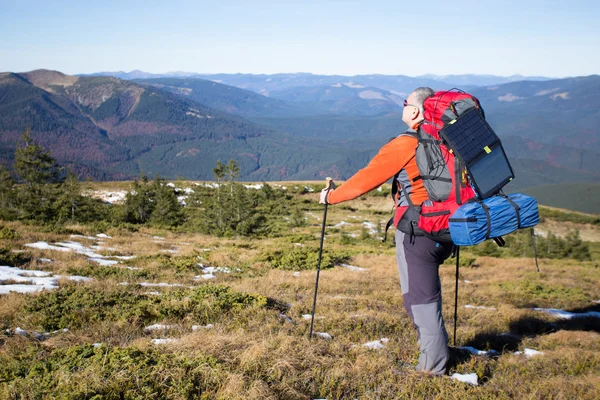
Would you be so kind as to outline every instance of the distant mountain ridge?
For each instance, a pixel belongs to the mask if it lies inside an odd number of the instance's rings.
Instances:
[[[368,74],[364,75],[326,75],[307,73],[250,74],[245,73],[229,74],[218,73],[214,74],[187,72],[150,73],[138,70],[127,72],[122,71],[106,72],[100,72],[89,74],[82,74],[78,76],[113,76],[122,79],[193,78],[205,79],[254,91],[268,96],[271,90],[281,90],[298,86],[320,86],[352,82],[366,86],[372,86],[393,92],[406,93],[419,86],[444,87],[449,87],[457,86],[469,88],[476,86],[488,86],[526,80],[540,81],[554,79],[549,77],[513,75],[508,77],[504,76],[478,74],[442,75],[426,74],[414,77],[399,75]]]
[[[236,159],[241,164],[243,180],[319,179],[326,176],[345,179],[364,166],[384,142],[406,129],[401,117],[401,96],[395,92],[341,77],[320,77],[318,86],[295,86],[272,92],[272,98],[255,92],[195,77],[124,80],[108,76],[68,76],[55,71],[38,70],[27,73],[0,73],[0,162],[10,166],[18,136],[29,125],[35,137],[60,161],[72,167],[82,176],[90,176],[96,179],[128,179],[142,172],[151,175],[158,173],[168,178],[210,179],[216,160]],[[600,182],[600,123],[598,94],[600,77],[591,76],[545,81],[526,81],[476,88],[468,90],[481,100],[491,125],[501,137],[518,175],[510,187],[517,188],[569,182]],[[409,85],[401,77],[369,76],[367,83]],[[299,81],[314,82],[315,75],[299,74],[292,80],[288,74],[278,74],[282,84],[296,85]],[[241,82],[249,77],[240,75]]]
[[[54,71],[39,70],[26,73],[0,73],[0,162],[8,166],[12,164],[16,144],[21,133],[29,126],[35,139],[50,151],[61,164],[68,166],[81,176],[97,179],[131,179],[143,172],[149,175],[159,174],[168,178],[182,176],[188,179],[210,179],[217,160],[236,159],[241,167],[242,179],[251,180],[317,179],[330,175],[339,177],[367,162],[370,152],[365,152],[360,144],[336,143],[320,139],[306,140],[283,134],[244,119],[163,90],[112,77],[73,77]]]

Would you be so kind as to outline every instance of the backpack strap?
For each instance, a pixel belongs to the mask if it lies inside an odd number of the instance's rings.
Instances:
[[[479,202],[486,215],[486,240],[490,239],[491,231],[491,218],[488,206],[482,202]]]
[[[387,233],[389,229],[393,224],[395,211],[397,206],[397,202],[398,186],[400,186],[398,181],[398,177],[401,171],[398,171],[393,178],[391,191],[391,195],[394,201],[394,206],[392,210],[392,216],[386,224],[384,235],[382,242],[386,242],[387,237]],[[418,140],[420,140],[416,131],[406,131],[400,134],[396,137],[407,136],[413,137]],[[412,206],[412,203],[410,199],[407,195],[403,187],[402,188],[405,196],[410,205]]]
[[[515,210],[517,219],[518,227],[518,229],[522,229],[521,228],[520,207],[505,194],[504,193],[500,193],[499,195],[504,198],[512,205]]]

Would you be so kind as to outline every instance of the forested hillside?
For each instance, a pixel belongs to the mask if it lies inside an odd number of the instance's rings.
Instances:
[[[152,79],[128,81],[108,76],[83,77],[69,76],[53,71],[38,70],[28,73],[5,73],[0,75],[0,161],[10,169],[18,136],[29,126],[34,138],[49,149],[53,156],[80,176],[95,179],[129,179],[143,173],[173,178],[210,179],[212,167],[217,160],[237,159],[243,180],[319,179],[325,176],[345,179],[364,166],[383,144],[406,128],[401,119],[401,92],[381,88],[422,84],[441,85],[441,78],[432,79],[374,75],[353,77],[352,82],[345,77],[304,74],[210,76],[215,80],[225,80],[257,90],[260,83],[281,99],[264,96],[251,91],[193,77]],[[600,76],[557,80],[515,82],[469,90],[480,98],[491,124],[502,139],[518,177],[510,186],[512,190],[543,185],[577,182],[600,182],[600,160],[597,92]]]

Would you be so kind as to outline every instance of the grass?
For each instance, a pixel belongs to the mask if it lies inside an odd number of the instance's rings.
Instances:
[[[60,282],[61,289],[32,295],[12,294],[0,296],[0,398],[211,399],[349,399],[436,398],[453,399],[570,398],[595,399],[600,397],[600,320],[596,318],[561,320],[531,308],[559,308],[571,311],[600,311],[600,273],[595,256],[600,251],[593,241],[589,242],[592,261],[540,259],[540,274],[532,258],[500,258],[478,255],[471,251],[461,252],[457,345],[497,350],[496,357],[471,356],[453,349],[449,373],[477,373],[480,386],[472,387],[445,377],[434,377],[413,371],[419,354],[415,332],[403,306],[390,232],[387,244],[365,230],[362,222],[383,224],[388,216],[390,199],[375,194],[348,203],[345,207],[330,206],[321,271],[314,331],[329,333],[334,339],[308,338],[310,321],[302,317],[311,312],[316,278],[315,268],[322,214],[317,210],[317,192],[297,195],[310,202],[304,226],[290,227],[280,236],[254,240],[194,235],[141,227],[136,233],[122,228],[99,233],[93,226],[70,226],[62,233],[16,222],[2,223],[10,230],[2,243],[6,255],[20,254],[19,267],[94,277],[91,283]],[[105,255],[137,255],[124,263],[140,270],[95,265],[82,255],[30,249],[25,253],[8,252],[30,242],[76,240],[91,246],[92,240],[68,238],[71,231],[88,236],[107,232]],[[455,271],[453,258],[439,268],[443,292],[443,313],[452,343]],[[69,328],[41,342],[12,333],[17,327],[38,332]],[[231,268],[231,274],[220,273],[209,283],[193,278],[203,272],[199,265]],[[370,350],[361,344],[386,337],[390,339],[382,350]],[[545,353],[528,359],[513,352],[529,347]],[[143,287],[140,282],[177,283],[183,287]],[[143,327],[157,323],[171,325],[168,331],[145,331]],[[168,337],[178,340],[164,345],[152,345],[150,339]],[[358,272],[335,266],[342,262],[369,269]],[[192,325],[214,324],[214,328],[192,330]],[[485,309],[463,308],[466,304],[489,307]],[[37,261],[41,257],[53,259],[50,264]],[[545,225],[554,221],[546,216]]]

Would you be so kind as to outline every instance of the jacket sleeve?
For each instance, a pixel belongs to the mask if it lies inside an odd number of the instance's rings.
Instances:
[[[415,151],[417,144],[416,138],[409,136],[399,136],[381,148],[378,153],[369,163],[366,167],[360,170],[339,187],[338,189],[330,191],[327,200],[328,204],[335,204],[354,199],[378,187],[387,181],[407,165],[406,164],[415,156]]]

